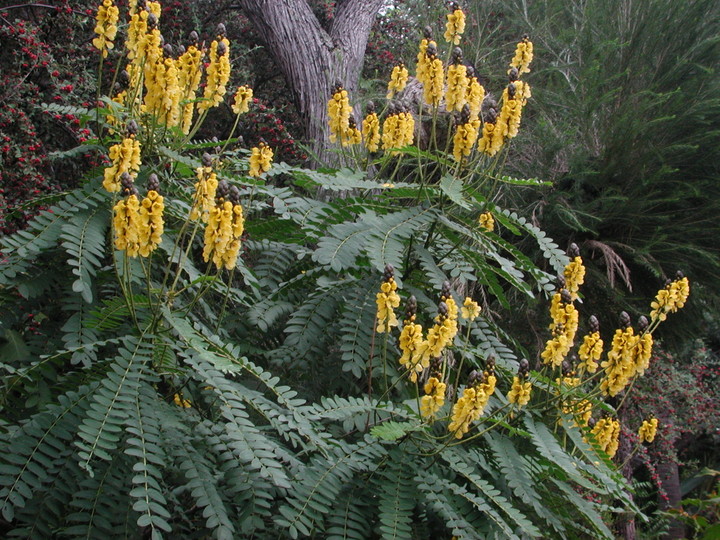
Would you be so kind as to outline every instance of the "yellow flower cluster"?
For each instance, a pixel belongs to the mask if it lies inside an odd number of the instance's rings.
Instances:
[[[563,274],[565,281],[565,287],[570,294],[573,301],[577,299],[580,286],[584,283],[585,269],[582,259],[579,255],[574,257],[565,268]]]
[[[116,249],[127,252],[128,256],[133,257],[140,256],[147,257],[160,243],[164,228],[163,216],[164,206],[164,199],[155,190],[150,190],[141,204],[135,194],[131,194],[126,198],[121,200],[115,205],[113,223],[115,235],[115,245]]]
[[[216,175],[211,166],[207,165],[196,169],[196,173],[198,180],[195,184],[195,194],[192,208],[190,214],[190,220],[196,220],[200,218],[203,222],[207,223],[210,211],[215,205],[216,192],[218,185],[218,180]]]
[[[478,303],[471,298],[467,296],[464,301],[463,306],[461,309],[461,316],[465,319],[471,321],[475,319],[480,315],[481,309]]]
[[[429,365],[430,359],[440,357],[444,349],[451,344],[458,331],[457,318],[458,320],[458,308],[453,298],[449,294],[446,296],[442,296],[439,308],[439,313],[435,318],[435,324],[428,331],[426,340],[420,345],[421,361],[423,366]]]
[[[429,61],[427,54],[428,47],[432,44],[431,48],[436,50],[437,46],[436,43],[428,38],[423,38],[419,45],[419,51],[417,55],[416,70],[416,77],[420,82],[424,84],[425,77],[427,73]]]
[[[421,325],[414,322],[414,316],[409,319],[405,320],[403,328],[399,338],[399,346],[402,353],[399,362],[409,373],[410,381],[416,382],[418,374],[429,367],[429,360],[423,365],[422,360],[423,342],[423,329]]]
[[[348,92],[342,86],[338,85],[335,89],[330,100],[328,101],[327,108],[330,131],[330,141],[335,143],[338,139],[342,140],[346,133],[349,127],[349,119],[352,111],[349,101]]]
[[[507,397],[509,403],[516,404],[521,407],[525,405],[529,402],[531,395],[531,389],[532,387],[531,382],[521,380],[520,376],[514,376],[512,385]]]
[[[479,82],[476,76],[474,75],[468,78],[466,101],[470,109],[470,118],[474,120],[478,120],[481,111],[482,103],[485,97],[485,89]]]
[[[495,390],[495,386],[497,381],[495,376],[485,372],[483,378],[485,381],[475,386],[466,388],[463,393],[453,407],[450,424],[448,425],[448,429],[457,439],[461,439],[470,429],[470,424],[480,418],[491,396]]]
[[[360,144],[362,140],[362,135],[356,124],[354,117],[350,116],[348,124],[348,129],[344,137],[340,140],[343,147]]]
[[[221,103],[226,91],[226,86],[230,77],[230,65],[229,54],[230,44],[227,38],[223,37],[219,40],[214,40],[211,44],[209,54],[209,64],[206,71],[206,84],[202,101],[197,106],[199,111],[204,111]]]
[[[650,316],[652,322],[666,320],[668,313],[673,313],[683,307],[689,295],[690,291],[689,281],[687,277],[678,277],[677,279],[668,284],[665,288],[658,291],[656,298],[651,304],[651,311]]]
[[[253,97],[253,90],[247,86],[243,85],[239,86],[234,97],[234,101],[232,106],[232,110],[234,114],[239,115],[249,111],[249,106],[251,101]]]
[[[451,13],[447,14],[446,30],[444,36],[445,40],[450,43],[457,45],[460,43],[461,37],[465,29],[465,15],[463,11],[456,7]]]
[[[546,342],[546,346],[541,355],[545,364],[550,364],[554,367],[559,367],[569,352],[573,345],[579,322],[579,315],[573,304],[569,301],[569,298],[563,298],[563,292],[558,292],[553,297],[551,302],[550,313],[552,321],[549,327],[553,337]],[[565,292],[568,297],[569,293]]]
[[[469,156],[478,138],[478,133],[480,126],[480,122],[479,118],[474,120],[469,120],[465,123],[458,124],[453,139],[453,156],[456,162],[461,162],[463,158]]]
[[[642,442],[652,443],[657,433],[658,423],[658,418],[652,418],[648,420],[644,420],[638,432],[638,436],[641,444]]]
[[[421,397],[420,406],[420,410],[422,418],[431,418],[441,409],[445,401],[446,383],[439,381],[437,377],[430,377],[424,386],[425,395]]]
[[[270,170],[271,166],[272,166],[273,152],[271,148],[263,142],[260,142],[258,146],[253,148],[249,160],[249,176],[258,177],[262,174]]]
[[[606,373],[599,386],[605,395],[615,396],[625,388],[636,375],[642,375],[649,365],[653,344],[652,335],[648,332],[635,336],[632,326],[623,329],[616,329],[611,347],[606,360],[601,365]]]
[[[529,66],[533,59],[533,45],[527,36],[524,36],[522,40],[517,44],[515,54],[510,63],[510,69],[514,68],[518,70],[519,75],[530,72]]]
[[[376,294],[377,316],[377,322],[376,331],[379,333],[388,333],[392,327],[398,327],[398,321],[393,309],[399,307],[400,302],[400,298],[397,292],[397,285],[391,272],[388,272],[386,267],[385,281],[381,285],[381,290]]]
[[[480,228],[486,231],[490,232],[494,231],[495,225],[495,221],[491,212],[485,212],[479,215],[478,222]]]
[[[504,143],[504,139],[499,128],[497,130],[496,121],[491,122],[489,119],[484,122],[482,136],[478,142],[478,150],[486,154],[491,157],[495,155],[500,149]]]
[[[178,87],[181,91],[181,104],[180,123],[181,129],[184,134],[188,134],[191,128],[197,93],[200,84],[202,73],[202,60],[203,52],[194,45],[190,45],[182,55],[176,61],[178,81]]]
[[[184,400],[182,395],[177,393],[174,396],[173,400],[174,404],[182,408],[190,408],[193,406],[192,405],[191,401],[185,399]]]
[[[378,149],[381,141],[380,130],[380,122],[376,112],[373,111],[368,113],[364,119],[362,125],[362,135],[365,146],[369,152],[376,152]]]
[[[458,61],[450,65],[447,70],[447,89],[445,97],[446,108],[448,112],[457,111],[461,111],[466,103],[470,89],[469,87],[470,81],[467,76],[467,67]]]
[[[141,152],[140,143],[133,134],[121,140],[121,143],[111,146],[109,150],[109,156],[113,164],[105,169],[104,174],[103,187],[108,191],[112,193],[121,191],[121,177],[124,173],[128,173],[132,179],[136,178],[141,165],[140,156]]]
[[[224,268],[231,270],[236,266],[240,245],[240,239],[244,230],[244,220],[242,206],[221,198],[210,211],[205,231],[203,257],[205,262],[212,260],[218,269]]]
[[[619,443],[620,428],[620,424],[618,420],[607,418],[599,419],[592,430],[592,432],[601,449],[610,457],[614,457],[617,451]]]
[[[578,371],[586,371],[589,373],[595,373],[598,368],[598,362],[602,355],[604,343],[600,336],[599,330],[585,335],[582,343],[578,350],[578,356],[581,362],[578,365]]]
[[[96,19],[96,24],[94,31],[97,35],[92,42],[95,47],[101,52],[103,58],[107,58],[109,50],[114,48],[114,42],[117,32],[117,25],[119,17],[119,9],[113,4],[112,0],[104,0],[98,8]]]
[[[388,86],[387,99],[392,99],[396,93],[400,93],[406,87],[409,75],[408,71],[404,64],[400,63],[393,68]]]
[[[395,111],[387,117],[383,123],[382,130],[382,148],[386,150],[403,147],[412,144],[414,139],[414,130],[415,124],[414,119],[411,113],[401,110]]]
[[[444,70],[442,62],[437,56],[428,52],[428,56],[425,73],[423,79],[419,79],[423,86],[424,93],[423,94],[425,103],[434,107],[438,107],[443,97],[444,83]]]

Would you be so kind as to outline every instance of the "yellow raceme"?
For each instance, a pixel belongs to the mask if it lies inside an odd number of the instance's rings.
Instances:
[[[113,4],[112,0],[104,0],[98,8],[96,19],[96,24],[94,31],[97,35],[92,42],[95,47],[100,51],[103,58],[108,57],[108,51],[114,48],[114,41],[117,34],[117,25],[119,18],[119,9]]]

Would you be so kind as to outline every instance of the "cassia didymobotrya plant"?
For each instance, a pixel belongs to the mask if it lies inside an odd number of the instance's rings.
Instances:
[[[347,91],[338,83],[327,102],[330,139],[357,170],[315,171],[273,163],[273,149],[263,142],[248,151],[237,149],[231,135],[252,102],[252,89],[243,85],[230,92],[231,44],[222,25],[206,43],[194,33],[184,48],[162,42],[160,3],[131,1],[123,17],[111,0],[99,6],[93,42],[104,62],[118,63],[103,107],[86,114],[108,156],[107,166],[21,234],[3,239],[4,262],[0,285],[48,314],[48,339],[25,346],[29,354],[4,361],[0,497],[4,529],[29,537],[148,536],[424,538],[451,534],[460,538],[573,536],[577,531],[612,538],[607,520],[617,499],[633,510],[625,482],[608,459],[617,451],[618,415],[635,379],[648,369],[653,329],[688,298],[687,279],[678,278],[657,295],[648,322],[618,329],[604,358],[598,320],[591,317],[585,338],[577,338],[581,323],[576,307],[585,270],[575,248],[566,255],[533,224],[502,206],[502,190],[538,182],[504,177],[500,170],[531,94],[525,77],[534,53],[528,37],[517,44],[499,104],[489,97],[459,49],[466,21],[462,9],[452,4],[440,46],[429,31],[420,43],[413,82],[406,64],[393,67],[383,107],[368,104],[365,117],[355,119]],[[536,366],[514,353],[493,312],[511,308],[518,295],[534,298],[539,293],[551,296],[550,338]],[[228,142],[197,141],[197,133],[210,111],[227,99],[236,118]],[[563,275],[559,286],[510,241],[522,235],[535,239],[553,272]],[[650,418],[640,428],[639,439],[650,443],[660,426]],[[48,261],[60,262],[50,273],[41,271]],[[291,390],[273,372],[294,383]],[[293,186],[272,185],[277,177]]]

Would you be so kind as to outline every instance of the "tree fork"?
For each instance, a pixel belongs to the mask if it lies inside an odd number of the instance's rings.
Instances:
[[[339,81],[352,95],[357,90],[366,47],[372,25],[383,0],[338,0],[336,11],[328,29],[324,29],[305,0],[239,0],[239,5],[261,36],[288,84],[304,126],[305,138],[314,153],[320,161],[332,161],[333,155],[328,152],[329,138],[326,105],[333,85]]]

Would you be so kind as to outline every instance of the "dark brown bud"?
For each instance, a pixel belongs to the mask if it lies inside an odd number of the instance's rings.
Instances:
[[[576,243],[571,243],[569,247],[567,252],[569,257],[574,258],[580,256],[580,250]]]
[[[128,136],[137,134],[139,130],[139,126],[135,120],[130,120],[127,125],[126,129]]]
[[[683,272],[680,270],[679,269],[676,273],[676,280],[680,280],[684,278],[685,277]]]
[[[405,320],[410,321],[415,317],[417,310],[417,302],[416,297],[413,295],[408,298],[406,305],[405,315]]]
[[[129,173],[125,172],[120,176],[121,182],[122,192],[124,196],[129,196],[134,194],[137,195],[138,191],[134,184],[133,178],[131,177]]]
[[[466,65],[466,74],[468,78],[472,78],[476,76],[476,72],[474,67],[471,65]]]
[[[186,49],[184,45],[180,44],[176,46],[178,55],[181,56],[186,52]]]
[[[219,181],[216,191],[216,201],[219,202],[222,200],[228,199],[230,191],[230,187],[227,181],[223,179]]]
[[[631,320],[629,315],[627,312],[623,311],[620,315],[620,326],[624,329],[631,325]]]
[[[119,75],[119,81],[123,86],[127,86],[130,82],[130,76],[127,70],[122,70]]]
[[[220,37],[225,37],[226,33],[226,28],[224,24],[223,23],[219,23],[216,28],[216,34]]]
[[[373,101],[369,101],[366,106],[366,114],[370,114],[375,113],[375,105]]]
[[[206,152],[205,152],[202,157],[202,163],[204,167],[211,167],[212,165],[213,159],[212,155]]]
[[[518,80],[519,76],[519,72],[517,68],[513,67],[508,71],[508,77],[510,82],[514,82]]]
[[[158,176],[154,173],[151,173],[148,178],[147,187],[148,191],[154,191],[159,192],[160,184]]]
[[[465,104],[462,109],[461,113],[460,114],[459,123],[461,124],[465,124],[469,123],[470,119],[470,108],[468,104]]]
[[[157,26],[158,20],[157,16],[153,13],[149,13],[147,20],[148,28],[152,30],[153,29]]]
[[[563,360],[561,367],[562,367],[562,372],[563,376],[569,376],[572,372],[572,365],[567,360]]]
[[[462,63],[462,59],[463,55],[462,49],[459,47],[455,47],[453,50],[451,59],[451,63],[455,64],[459,64]]]
[[[572,301],[572,297],[570,293],[567,289],[562,289],[561,292],[561,302],[565,304],[570,304]]]
[[[199,40],[199,36],[197,32],[196,31],[192,31],[189,36],[189,41],[190,39],[191,44],[197,44]]]
[[[432,38],[433,31],[432,27],[428,25],[424,29],[423,33],[423,37],[428,40],[431,40]]]
[[[515,84],[512,82],[507,85],[508,95],[509,99],[515,99],[516,93],[516,88]]]
[[[587,424],[590,429],[594,428],[596,424],[596,420],[595,419],[591,417],[588,421],[588,424]]]
[[[441,317],[446,317],[448,313],[448,309],[447,305],[444,301],[440,301],[438,305],[438,312]]]
[[[446,299],[450,297],[451,287],[451,283],[447,280],[443,282],[441,290],[441,298]]]
[[[169,43],[164,45],[163,50],[163,54],[167,57],[172,57],[174,53],[173,46]]]
[[[565,288],[566,284],[566,280],[564,276],[565,275],[558,275],[556,279],[557,287],[558,289],[562,289]]]
[[[236,186],[232,186],[230,189],[229,198],[233,205],[239,205],[240,203],[240,191]]]
[[[640,316],[637,325],[638,331],[643,332],[646,330],[649,325],[649,322],[646,316]]]
[[[491,355],[492,356],[489,356],[486,362],[486,371],[488,375],[494,375],[495,371],[495,357]]]
[[[590,332],[599,332],[600,327],[599,322],[599,321],[595,315],[592,315],[589,319],[589,324]]]
[[[393,265],[389,263],[385,265],[383,276],[384,277],[384,281],[390,281],[394,276],[394,269]]]
[[[428,44],[426,51],[426,55],[431,59],[436,57],[437,55],[437,46],[432,42]]]
[[[217,50],[217,54],[221,56],[224,56],[228,51],[227,45],[225,44],[226,43],[222,41],[218,43]]]

